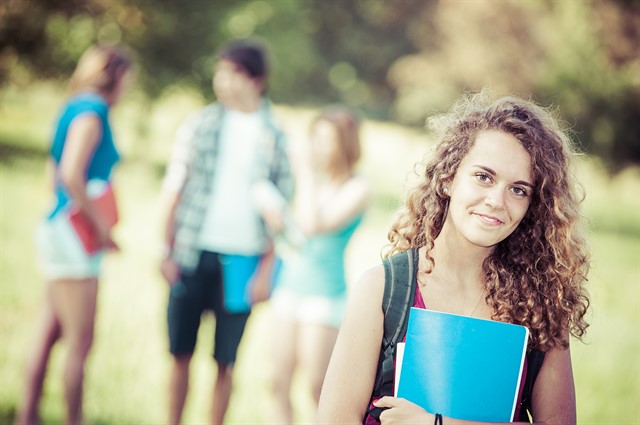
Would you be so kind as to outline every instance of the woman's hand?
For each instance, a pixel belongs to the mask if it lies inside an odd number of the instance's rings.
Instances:
[[[254,274],[250,292],[250,297],[252,305],[254,305],[269,299],[271,290],[271,270],[265,267],[260,267],[260,265]]]
[[[306,138],[301,138],[290,144],[289,155],[293,173],[297,179],[304,178],[315,173],[317,163],[316,158],[314,158],[313,146],[312,141]]]
[[[93,225],[96,238],[100,247],[108,251],[119,251],[119,247],[113,239],[111,231],[111,228],[98,214],[93,221]]]
[[[382,425],[399,424],[430,424],[434,422],[434,415],[429,413],[419,406],[405,399],[386,396],[372,403],[377,407],[387,408],[380,414],[380,420]]]
[[[276,262],[275,250],[271,246],[262,256],[252,278],[250,294],[251,303],[254,305],[269,299],[271,291],[271,285],[273,276],[273,272]]]

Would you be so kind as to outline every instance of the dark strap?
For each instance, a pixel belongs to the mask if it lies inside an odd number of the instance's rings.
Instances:
[[[418,250],[414,248],[394,255],[383,260],[383,264],[385,272],[385,282],[382,306],[384,317],[384,331],[377,371],[374,386],[372,398],[379,398],[386,395],[393,395],[395,371],[395,362],[396,344],[402,341],[406,333],[410,308],[414,305],[419,255]],[[370,415],[379,421],[379,416],[383,409],[379,408],[374,408],[366,412],[365,418]]]
[[[544,361],[545,353],[536,349],[532,349],[527,355],[527,375],[525,379],[521,401],[520,414],[518,420],[521,421],[530,422],[529,414],[531,416],[531,398],[534,384]]]

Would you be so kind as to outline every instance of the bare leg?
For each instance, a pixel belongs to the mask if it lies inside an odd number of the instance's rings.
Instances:
[[[95,278],[78,280],[59,280],[52,282],[52,299],[55,312],[60,321],[62,329],[62,335],[68,347],[64,370],[64,390],[67,406],[67,423],[71,425],[83,424],[82,402],[85,364],[93,341],[98,282]]]
[[[218,371],[214,391],[212,409],[211,413],[212,417],[212,425],[222,425],[228,406],[232,389],[233,365],[225,365],[218,363]]]
[[[317,406],[320,396],[321,389],[338,333],[338,329],[323,325],[304,324],[306,325],[301,325],[299,350],[301,366],[310,379],[311,393]]]
[[[48,361],[52,348],[61,335],[61,330],[59,321],[54,312],[50,296],[50,287],[48,287],[45,303],[39,322],[38,330],[36,331],[35,346],[28,359],[26,373],[26,384],[22,400],[24,403],[16,415],[16,425],[23,425],[40,424],[40,419],[38,413],[38,406],[42,393],[43,385],[46,374],[46,370]]]
[[[169,425],[179,425],[181,420],[189,387],[189,369],[192,356],[191,354],[186,355],[174,356],[170,382],[169,394],[170,398],[169,409]]]
[[[272,334],[272,357],[271,359],[273,366],[271,381],[272,385],[273,405],[272,422],[285,425],[292,423],[293,419],[291,396],[291,385],[296,363],[296,334],[298,327],[294,321],[276,316],[274,318],[275,324]]]

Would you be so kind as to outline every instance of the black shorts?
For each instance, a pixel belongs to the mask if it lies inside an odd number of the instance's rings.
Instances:
[[[222,287],[222,275],[219,254],[211,252],[202,251],[196,270],[190,274],[181,274],[181,279],[171,288],[168,309],[168,326],[170,346],[170,352],[174,355],[193,354],[202,313],[208,310],[213,310],[216,319],[214,345],[214,357],[220,364],[231,365],[235,363],[238,348],[250,313],[228,313],[224,307]]]

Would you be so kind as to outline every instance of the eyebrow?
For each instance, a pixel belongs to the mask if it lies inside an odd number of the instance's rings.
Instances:
[[[474,165],[474,166],[484,170],[485,171],[495,177],[497,173],[492,169],[488,167],[481,165]],[[530,183],[526,181],[522,180],[520,180],[513,183],[516,184],[527,186],[531,188],[532,189],[534,189],[534,186]]]

